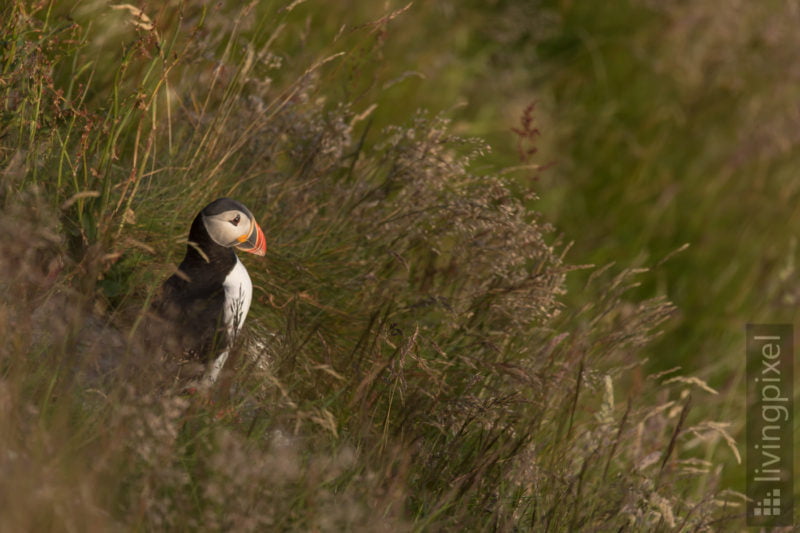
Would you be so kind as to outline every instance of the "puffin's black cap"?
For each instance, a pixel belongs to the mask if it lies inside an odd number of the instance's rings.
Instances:
[[[253,216],[249,209],[239,202],[229,198],[219,198],[206,206],[202,211],[203,215],[212,216],[217,215],[226,211],[237,210],[244,212],[253,220]]]

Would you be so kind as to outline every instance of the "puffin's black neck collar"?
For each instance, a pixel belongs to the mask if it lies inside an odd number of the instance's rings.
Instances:
[[[189,242],[183,263],[203,263],[217,265],[231,265],[235,263],[236,259],[235,252],[230,248],[225,247],[218,244],[212,240],[203,222],[203,217],[202,213],[196,216],[192,224],[189,235]],[[198,250],[202,250],[202,254]]]

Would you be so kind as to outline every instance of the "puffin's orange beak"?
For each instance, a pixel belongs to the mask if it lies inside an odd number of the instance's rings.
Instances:
[[[252,253],[259,256],[264,256],[267,249],[266,240],[263,232],[259,225],[253,220],[253,226],[248,237],[241,242],[241,244],[236,245],[237,248],[245,252]]]

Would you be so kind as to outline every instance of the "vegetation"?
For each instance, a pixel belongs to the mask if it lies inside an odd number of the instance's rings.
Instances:
[[[794,250],[787,236],[767,241],[768,256],[739,244],[797,219],[797,187],[788,171],[796,155],[781,106],[797,87],[780,76],[795,58],[780,54],[781,67],[761,62],[793,35],[790,13],[777,20],[764,8],[740,6],[748,22],[735,32],[722,23],[695,48],[675,54],[719,9],[710,3],[610,2],[600,13],[581,2],[438,2],[392,5],[238,2],[117,5],[13,0],[2,9],[0,147],[0,530],[388,530],[672,531],[741,529],[740,416],[740,332],[746,320],[790,320]],[[192,216],[219,195],[236,197],[252,209],[268,236],[267,260],[245,259],[257,290],[247,325],[248,342],[210,398],[187,396],[159,385],[157,356],[143,351],[136,341],[149,300],[180,259]],[[748,58],[742,77],[732,63]],[[752,213],[769,199],[774,211]],[[766,297],[750,289],[765,284]]]

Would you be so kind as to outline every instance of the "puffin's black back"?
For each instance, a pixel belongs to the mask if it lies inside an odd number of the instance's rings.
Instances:
[[[160,299],[154,308],[159,316],[166,321],[170,339],[180,351],[192,353],[205,361],[212,351],[216,351],[226,346],[222,317],[225,299],[223,282],[235,265],[237,260],[233,250],[216,244],[210,237],[203,223],[201,212],[193,221],[190,232],[186,255],[179,267],[180,272],[173,275],[164,282]],[[202,255],[197,249],[202,250]]]

